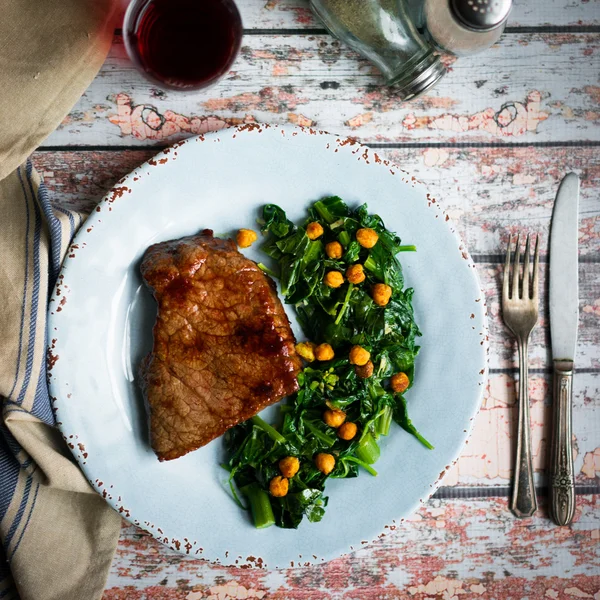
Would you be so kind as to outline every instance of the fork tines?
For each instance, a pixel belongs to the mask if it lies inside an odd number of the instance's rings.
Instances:
[[[503,300],[507,300],[528,299],[537,300],[538,296],[538,280],[539,246],[540,236],[536,233],[532,284],[530,288],[530,235],[528,234],[526,239],[525,252],[523,264],[523,275],[520,279],[520,236],[518,233],[516,241],[512,280],[512,284],[509,290],[512,235],[509,238],[507,249],[503,280]]]

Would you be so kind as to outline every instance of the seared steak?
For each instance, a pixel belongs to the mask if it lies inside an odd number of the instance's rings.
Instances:
[[[140,367],[141,383],[150,419],[151,444],[160,461],[175,459],[206,444],[234,426],[298,389],[296,377],[302,365],[294,349],[294,337],[273,283],[254,263],[238,252],[234,241],[215,238],[209,229],[199,235],[156,244],[146,250],[141,267],[142,275],[158,303],[158,315],[153,332],[155,345]]]

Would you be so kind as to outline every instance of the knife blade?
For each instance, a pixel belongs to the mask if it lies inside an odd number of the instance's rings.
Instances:
[[[564,177],[558,191],[553,211],[550,244],[550,322],[553,360],[561,360],[574,361],[577,336],[578,312],[578,222],[579,178],[576,174],[570,173]]]
[[[557,525],[565,525],[571,522],[575,510],[574,476],[572,448],[572,395],[573,367],[575,358],[579,312],[578,283],[578,226],[579,180],[577,174],[571,173],[564,177],[560,185],[553,210],[550,241],[550,280],[549,285],[550,325],[554,371],[553,400],[553,417],[550,471],[550,512]]]

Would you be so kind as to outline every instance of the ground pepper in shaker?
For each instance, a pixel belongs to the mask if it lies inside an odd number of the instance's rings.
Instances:
[[[330,32],[365,57],[372,61],[382,72],[388,85],[394,87],[397,94],[402,100],[409,100],[431,88],[445,74],[446,70],[436,53],[434,47],[420,35],[408,14],[403,0],[311,0],[311,6],[316,15],[322,20]]]
[[[424,0],[422,15],[424,20],[425,34],[439,49],[461,56],[476,54],[492,46],[500,37],[505,27],[507,18],[512,7],[512,0]]]

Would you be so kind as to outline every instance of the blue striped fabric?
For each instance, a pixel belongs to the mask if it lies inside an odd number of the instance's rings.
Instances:
[[[69,220],[70,228],[70,232],[69,239],[73,238],[75,231],[75,220],[73,215],[72,212],[59,206],[55,206],[54,209],[59,212],[67,216]]]
[[[15,492],[19,468],[13,457],[19,446],[4,425],[0,425],[0,474],[2,483],[0,486],[0,515],[5,515],[11,500]]]
[[[31,374],[33,366],[33,357],[36,339],[36,325],[39,299],[40,297],[40,256],[41,250],[40,246],[42,226],[41,213],[40,208],[34,193],[30,177],[32,169],[28,160],[26,175],[27,173],[27,183],[24,182],[21,170],[19,170],[19,177],[23,191],[24,198],[33,208],[34,215],[33,254],[33,272],[31,275],[31,286],[32,290],[30,311],[29,314],[29,335],[24,347],[26,354],[25,377],[16,400],[17,403],[22,403],[29,386]],[[26,184],[31,195],[29,198],[25,188]],[[49,290],[47,289],[42,292],[46,298]]]
[[[38,201],[50,233],[50,256],[49,291],[53,288],[57,278],[61,263],[61,244],[62,230],[60,220],[55,216],[46,187],[41,183],[38,188],[37,193]],[[31,161],[27,162],[27,175],[32,195],[34,192],[31,181],[32,169]],[[73,228],[71,228],[71,238],[74,233]],[[74,218],[69,214],[71,220]]]
[[[20,310],[14,317],[19,321],[19,333],[15,337],[15,365],[3,365],[3,372],[10,368],[14,374],[5,386],[9,393],[0,397],[2,404],[2,419],[0,429],[0,599],[17,597],[10,575],[10,562],[17,551],[35,508],[40,484],[34,477],[36,466],[7,428],[7,417],[20,413],[22,417],[53,425],[54,421],[46,380],[46,336],[45,315],[49,296],[58,275],[66,241],[75,234],[75,223],[80,221],[78,216],[63,208],[58,210],[51,204],[46,188],[35,179],[32,164],[28,161],[26,167],[17,169],[21,192],[17,206],[10,207],[19,218],[25,232],[24,248],[18,250],[25,271]],[[0,222],[0,236],[4,233]]]

